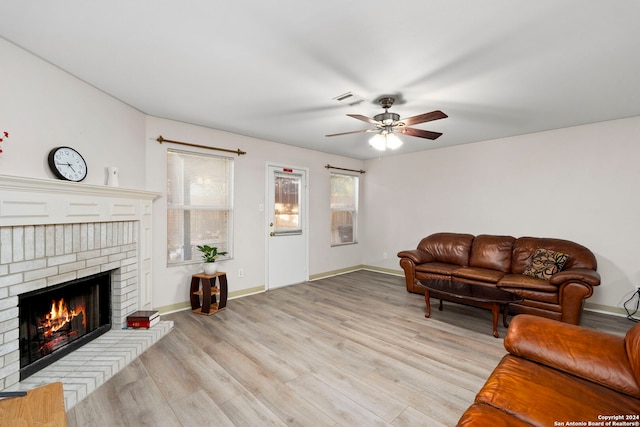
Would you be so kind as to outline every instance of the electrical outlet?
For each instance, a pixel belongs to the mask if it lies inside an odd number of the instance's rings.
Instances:
[[[243,276],[244,278],[244,271],[243,269],[239,269],[238,272],[238,277],[242,278]]]
[[[383,259],[386,260],[388,259],[388,254],[389,253],[385,252],[383,254]]]

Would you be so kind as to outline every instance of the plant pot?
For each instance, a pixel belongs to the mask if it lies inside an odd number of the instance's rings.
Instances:
[[[203,268],[206,275],[212,275],[216,273],[218,269],[218,263],[214,262],[207,262],[203,264]]]

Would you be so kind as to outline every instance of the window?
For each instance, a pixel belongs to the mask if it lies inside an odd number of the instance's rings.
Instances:
[[[233,159],[224,157],[169,150],[167,159],[167,235],[168,239],[167,256],[168,265],[201,260],[201,254],[195,246],[206,244],[217,247],[219,251],[227,251],[230,258],[232,253],[232,230],[233,208],[232,203]]]
[[[300,202],[301,180],[301,175],[297,174],[285,173],[276,172],[274,177],[275,191],[274,199],[275,205],[275,213],[274,217],[275,221],[274,228],[275,235],[296,234],[302,234],[302,227],[300,215]]]
[[[331,199],[330,203],[331,219],[331,246],[354,243],[357,243],[357,228],[358,198],[359,178],[355,176],[335,173],[331,173]]]

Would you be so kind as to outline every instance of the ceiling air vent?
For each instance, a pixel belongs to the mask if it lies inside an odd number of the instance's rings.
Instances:
[[[348,92],[341,95],[334,97],[333,99],[345,105],[347,105],[351,106],[359,104],[364,101],[366,101],[366,99],[352,92]]]

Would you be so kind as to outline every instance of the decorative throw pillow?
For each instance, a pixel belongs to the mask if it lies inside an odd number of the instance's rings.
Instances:
[[[547,249],[538,248],[534,252],[531,262],[526,268],[523,274],[537,278],[547,280],[549,280],[552,275],[562,270],[570,255],[560,252],[558,252]]]

